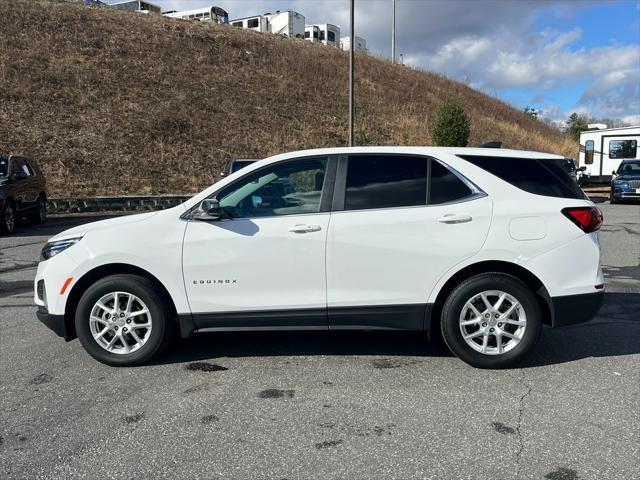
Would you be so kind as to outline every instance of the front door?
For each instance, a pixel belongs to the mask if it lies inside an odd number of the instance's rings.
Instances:
[[[414,155],[351,155],[348,159],[345,179],[343,161],[338,172],[335,197],[342,203],[332,215],[327,248],[327,271],[329,327],[333,329],[355,328],[423,329],[429,293],[437,281],[449,269],[480,250],[488,232],[491,215],[491,200],[436,160]]]
[[[197,329],[210,328],[285,328],[291,325],[313,328],[327,328],[326,313],[326,289],[325,248],[330,216],[328,198],[333,186],[326,173],[336,165],[330,157],[313,157],[280,162],[247,174],[215,194],[221,207],[229,213],[230,218],[216,221],[189,220],[183,246],[183,274],[189,302]]]

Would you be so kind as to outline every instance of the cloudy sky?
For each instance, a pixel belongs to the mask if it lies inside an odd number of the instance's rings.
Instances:
[[[597,117],[611,117],[638,124],[640,120],[640,0],[397,0],[397,52],[404,54],[407,64],[441,73],[505,100],[519,108],[529,106],[542,110],[544,116],[556,120],[564,119],[574,111]],[[305,15],[307,23],[333,23],[341,26],[343,36],[348,35],[349,0],[150,0],[164,8],[180,10],[214,4],[226,8],[232,19],[271,11],[292,9]],[[364,37],[373,52],[390,56],[392,0],[356,0],[355,33]]]

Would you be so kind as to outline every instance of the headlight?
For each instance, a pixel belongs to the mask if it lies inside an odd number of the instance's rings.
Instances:
[[[75,237],[71,238],[67,238],[67,239],[49,242],[45,245],[41,252],[41,260],[47,260],[67,249],[78,242],[83,238],[81,237]]]

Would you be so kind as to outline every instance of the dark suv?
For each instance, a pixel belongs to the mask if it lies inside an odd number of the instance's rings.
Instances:
[[[47,208],[45,177],[36,165],[25,157],[0,155],[0,234],[11,234],[15,229],[16,219],[28,217],[36,224],[42,223],[46,220]]]

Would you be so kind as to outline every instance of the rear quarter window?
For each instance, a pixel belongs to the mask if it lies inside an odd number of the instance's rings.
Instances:
[[[520,189],[533,194],[552,197],[575,199],[586,199],[586,196],[560,163],[554,159],[537,159],[510,157],[498,157],[482,156],[460,155],[460,157],[481,168]]]

